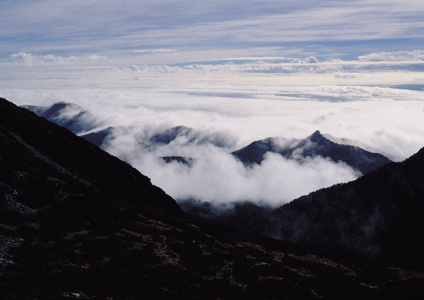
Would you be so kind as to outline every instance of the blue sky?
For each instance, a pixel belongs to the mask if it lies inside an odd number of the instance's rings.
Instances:
[[[40,55],[52,54],[62,56],[89,54],[104,55],[121,59],[132,58],[148,64],[150,56],[145,59],[141,57],[143,52],[133,52],[137,50],[175,49],[179,50],[165,55],[156,52],[154,63],[167,63],[224,58],[229,54],[265,56],[295,56],[299,57],[313,55],[322,59],[335,58],[350,59],[367,53],[385,51],[414,50],[424,42],[424,2],[420,0],[296,1],[255,0],[239,1],[230,0],[224,1],[163,0],[149,1],[122,0],[118,1],[79,1],[45,0],[30,1],[16,0],[12,1],[0,1],[0,38],[1,42],[0,59],[5,60],[12,54],[24,52]]]

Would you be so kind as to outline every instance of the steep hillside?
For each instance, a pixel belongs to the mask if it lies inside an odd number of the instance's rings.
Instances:
[[[275,217],[278,221],[279,229],[278,235],[286,240],[317,245],[328,248],[340,247],[350,252],[405,261],[423,263],[424,240],[424,148],[402,163],[391,163],[352,182],[317,191],[293,201],[276,210]]]
[[[60,181],[71,182],[73,186],[85,189],[91,193],[117,195],[131,201],[146,202],[153,207],[159,207],[164,210],[180,211],[178,205],[162,191],[150,183],[150,179],[139,173],[136,169],[81,139],[62,127],[56,126],[26,110],[18,108],[2,99],[0,111],[0,116],[2,128],[2,142],[1,146],[2,160],[2,168],[9,173],[3,180],[7,179],[18,192],[18,197],[23,197],[30,207],[37,208],[43,207],[43,203],[37,203],[43,201],[51,201],[43,194],[43,186],[57,186],[56,191],[61,193]],[[32,183],[34,191],[23,195],[19,193],[20,181],[27,185],[26,170],[30,171],[29,179]],[[22,170],[23,176],[18,176],[20,167]],[[35,198],[33,193],[42,193]],[[52,179],[50,174],[56,174]]]

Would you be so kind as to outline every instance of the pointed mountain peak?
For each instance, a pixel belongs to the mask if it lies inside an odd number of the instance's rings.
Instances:
[[[312,141],[317,141],[327,139],[321,134],[322,133],[318,130],[314,132],[308,139]]]
[[[53,105],[44,107],[40,107],[41,115],[42,116],[48,119],[53,118],[60,117],[61,114],[66,113],[66,116],[72,117],[84,111],[82,107],[76,104],[61,101],[61,102],[54,103]]]

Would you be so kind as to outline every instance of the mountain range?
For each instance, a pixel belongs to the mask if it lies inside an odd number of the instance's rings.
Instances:
[[[68,129],[74,133],[78,134],[82,132],[91,130],[97,127],[102,125],[102,122],[92,114],[78,105],[73,103],[61,102],[57,102],[50,106],[43,106],[23,105],[22,107],[34,112],[39,116],[46,118],[48,120]]]
[[[149,179],[130,166],[70,132],[0,97],[0,297],[6,299],[176,299],[420,299],[423,293],[424,273],[422,255],[423,171],[424,149],[403,163],[391,163],[350,183],[321,190],[296,200],[274,211],[271,216],[279,220],[279,227],[274,229],[284,241],[244,233],[227,226],[205,222],[197,223],[187,216],[170,196],[150,183]],[[369,246],[379,247],[381,251],[368,251]],[[377,244],[362,243],[372,238]],[[352,242],[358,242],[349,253]]]
[[[286,139],[277,137],[256,141],[241,149],[232,153],[246,165],[259,164],[265,159],[265,154],[269,152],[278,154],[287,159],[292,159],[301,163],[306,159],[310,158],[319,157],[327,158],[335,162],[342,162],[363,174],[370,172],[392,161],[381,154],[367,151],[357,146],[346,144],[340,144],[331,137],[322,135],[320,131],[315,131],[312,135],[304,139]]]
[[[381,154],[368,151],[359,146],[351,145],[356,141],[348,141],[344,139],[336,139],[328,135],[324,135],[318,130],[305,139],[287,139],[280,137],[272,137],[262,140],[255,141],[247,146],[231,153],[247,166],[261,163],[265,158],[266,153],[276,153],[287,159],[301,163],[310,158],[321,157],[337,163],[343,162],[361,174],[366,174],[392,161]],[[22,106],[41,116],[76,133],[93,131],[89,133],[81,133],[82,137],[99,147],[106,148],[109,142],[119,135],[118,128],[112,127],[96,130],[96,125],[102,124],[101,121],[96,121],[92,114],[75,104],[60,102],[49,106]],[[160,146],[169,144],[178,140],[186,144],[212,144],[218,147],[225,147],[225,143],[218,136],[203,136],[191,128],[183,126],[177,126],[159,132],[140,142],[143,149],[153,149]],[[182,157],[178,155],[170,155],[160,158],[167,163],[175,161],[189,166],[193,165],[195,159],[191,157]],[[126,128],[119,128],[122,132]]]

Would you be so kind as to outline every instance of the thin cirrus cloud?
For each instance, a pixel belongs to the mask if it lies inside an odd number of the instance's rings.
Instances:
[[[325,55],[324,50],[352,57],[357,50],[355,43],[367,43],[373,52],[390,49],[399,48],[399,39],[422,39],[424,5],[419,1],[335,1],[310,4],[310,1],[245,1],[241,7],[237,1],[215,1],[211,3],[192,1],[94,1],[44,1],[24,1],[2,2],[0,6],[0,34],[3,38],[1,56],[5,57],[13,53],[29,52],[71,55],[94,52],[100,55],[126,56],[129,50],[179,49],[181,51],[196,51],[200,53],[213,49],[217,58],[222,58],[222,52],[237,48],[246,55],[246,49],[258,48],[263,50],[262,56],[273,56],[280,52],[297,50],[298,54],[321,51],[320,55]],[[179,61],[179,57],[175,52],[174,60]],[[379,40],[385,40],[384,45],[379,45]],[[25,40],[24,50],[22,46],[21,40]]]
[[[422,50],[417,50],[413,51],[406,51],[390,52],[386,52],[374,53],[366,55],[359,56],[358,59],[363,62],[380,62],[378,61],[386,62],[390,61],[394,62],[413,61],[424,61],[424,51]]]

